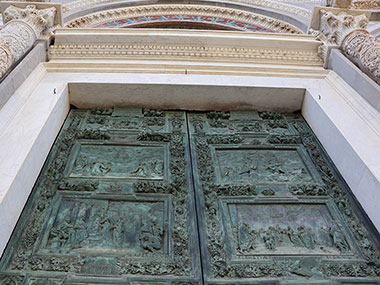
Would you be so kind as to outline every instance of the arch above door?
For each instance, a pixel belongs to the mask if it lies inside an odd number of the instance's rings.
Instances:
[[[65,26],[69,28],[99,28],[142,27],[151,25],[157,27],[170,25],[175,26],[176,24],[181,26],[187,25],[187,27],[194,28],[202,26],[204,28],[227,30],[234,30],[260,32],[271,32],[282,33],[303,34],[302,30],[286,22],[269,17],[245,11],[235,9],[220,7],[200,5],[145,5],[147,6],[128,7],[102,11],[87,15],[69,21]]]

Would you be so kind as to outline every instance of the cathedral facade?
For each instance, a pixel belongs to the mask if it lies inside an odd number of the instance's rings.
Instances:
[[[0,52],[0,219],[0,284],[266,284],[380,284],[379,230],[380,167],[380,6],[377,0],[290,1],[252,0],[215,1],[181,1],[53,0],[49,1],[1,1]]]

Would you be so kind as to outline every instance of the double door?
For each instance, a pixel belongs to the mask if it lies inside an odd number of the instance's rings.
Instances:
[[[299,114],[284,114],[272,112],[186,112],[116,108],[108,109],[72,110],[61,131],[40,175],[4,254],[0,266],[0,284],[256,284],[291,284],[312,282],[334,284],[376,284],[380,274],[378,265],[379,255],[359,208],[351,204],[351,199],[346,195],[345,184],[340,180],[307,125]]]

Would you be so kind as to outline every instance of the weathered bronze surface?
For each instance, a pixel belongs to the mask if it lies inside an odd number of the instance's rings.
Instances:
[[[49,156],[0,263],[0,284],[202,284],[333,284],[378,284],[380,280],[379,253],[367,228],[351,206],[344,190],[345,184],[338,179],[332,167],[322,154],[322,150],[300,115],[265,112],[221,112],[193,113],[116,108],[112,109],[72,110]]]
[[[353,280],[362,284],[376,284],[380,280],[379,253],[367,230],[352,209],[340,182],[323,156],[317,141],[300,115],[265,112],[210,112],[188,114],[190,135],[201,247],[205,283],[276,284],[284,282],[288,284],[303,284],[311,282],[315,284],[352,284]]]
[[[71,112],[52,150],[19,222],[1,263],[0,284],[118,284],[122,283],[137,284],[199,284],[201,279],[200,255],[195,216],[195,206],[190,171],[185,166],[190,164],[189,159],[187,130],[184,112],[164,112],[136,109],[76,110]]]

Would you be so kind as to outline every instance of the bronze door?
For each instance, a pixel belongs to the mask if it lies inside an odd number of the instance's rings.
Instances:
[[[288,114],[248,111],[250,112],[216,112],[188,114],[195,188],[204,280],[208,284],[335,284],[378,284],[380,279],[379,260],[379,252],[364,225],[359,209],[353,206],[344,189],[345,185],[326,158],[315,137],[299,114]]]
[[[189,165],[189,158],[186,120],[184,112],[164,112],[136,109],[116,109],[72,110],[52,150],[2,259],[0,283],[5,284],[155,284],[181,284],[192,282],[199,284],[201,280],[197,228],[195,221],[195,206]]]
[[[291,284],[313,282],[317,284],[376,284],[380,276],[378,252],[369,233],[370,228],[358,209],[345,194],[345,186],[324,155],[317,142],[300,115],[265,112],[217,112],[199,113],[116,108],[112,109],[72,110],[62,129],[39,177],[0,263],[0,284],[238,284]]]

